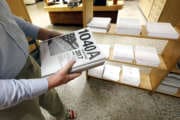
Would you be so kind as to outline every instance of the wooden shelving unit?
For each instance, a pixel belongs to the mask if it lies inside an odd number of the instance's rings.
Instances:
[[[164,48],[162,52],[159,56],[161,61],[161,63],[159,67],[155,67],[142,65],[139,65],[134,62],[132,63],[126,63],[118,61],[112,59],[111,54],[112,56],[112,47],[110,50],[110,55],[108,59],[106,60],[109,61],[124,64],[130,65],[138,67],[143,67],[151,69],[149,73],[144,73],[140,72],[141,77],[141,81],[139,86],[135,86],[129,85],[127,86],[130,86],[142,89],[148,90],[151,92],[156,92],[157,87],[160,85],[162,80],[167,76],[169,72],[173,71],[177,73],[180,73],[180,71],[174,70],[176,64],[180,57],[180,38],[176,40],[172,39],[163,38],[151,37],[147,36],[145,27],[143,25],[143,29],[141,35],[137,36],[133,35],[127,35],[117,34],[116,31],[116,25],[114,24],[112,24],[110,29],[108,33],[104,34],[105,33],[97,33],[95,34],[103,35],[105,38],[109,36],[110,35],[116,37],[118,36],[123,37],[141,38],[148,39],[168,41]],[[175,94],[172,96],[180,97],[180,90]],[[121,83],[121,80],[117,81],[112,81],[119,84],[127,85],[128,84]],[[112,45],[116,44],[117,41],[110,44]],[[89,76],[87,77],[91,77],[93,76]],[[111,81],[113,80],[109,80],[107,81]],[[107,43],[109,42],[104,42]]]
[[[81,5],[80,5],[77,7],[75,7],[71,8],[67,6],[67,4],[60,3],[60,4],[53,5],[49,6],[46,4],[44,7],[46,11],[48,11],[50,19],[52,24],[57,24],[72,25],[70,24],[77,25],[81,25],[86,26],[88,22],[92,19],[94,13],[94,16],[100,16],[104,14],[108,17],[112,17],[112,18],[115,23],[116,17],[117,19],[117,14],[118,10],[122,8],[124,2],[123,1],[119,1],[117,5],[113,5],[112,1],[108,1],[106,6],[93,6],[93,0],[83,0]],[[46,3],[46,0],[45,2]]]
[[[44,8],[48,11],[51,23],[54,24],[58,24],[73,25],[71,24],[76,25],[83,25],[85,27],[90,20],[92,19],[93,15],[93,0],[83,0],[82,3],[82,4],[77,7],[68,7],[67,4],[59,3],[61,4],[52,5],[48,6],[46,0],[44,0],[46,4]]]

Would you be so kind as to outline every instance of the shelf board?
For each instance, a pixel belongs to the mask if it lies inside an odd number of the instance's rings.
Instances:
[[[117,61],[119,60],[114,60],[112,57],[113,52],[113,48],[111,46],[110,51],[110,55],[108,59],[108,61],[116,62],[120,62],[120,63],[134,65],[144,67],[153,68],[157,68],[161,70],[167,70],[167,67],[161,55],[159,55],[160,63],[161,64],[157,67],[145,65],[136,64],[135,59],[132,63]]]
[[[178,74],[180,74],[180,70],[176,68],[174,68],[171,72]]]
[[[82,11],[82,3],[80,6],[71,8],[72,7],[68,7],[67,4],[55,4],[57,5],[46,6],[43,8],[49,12],[73,12]]]
[[[148,74],[142,73],[141,74],[141,79],[140,88],[148,90],[152,90],[152,88],[150,80],[150,76]]]
[[[152,37],[148,36],[146,30],[145,26],[142,26],[142,31],[140,35],[132,35],[122,34],[118,34],[116,31],[116,24],[111,24],[111,26],[108,32],[107,33],[107,34],[124,36],[131,37],[143,38],[152,39],[164,40],[168,41],[166,40],[176,41],[180,39],[180,38],[176,39],[163,38],[157,37]]]
[[[179,97],[180,97],[180,87],[178,91],[174,96]]]
[[[150,79],[150,76],[149,75],[144,73],[140,73],[141,79],[140,85],[139,86],[135,86],[128,84],[123,83],[119,80],[120,81],[115,81],[101,78],[97,78],[93,76],[88,75],[88,77],[96,78],[97,79],[104,80],[110,82],[117,83],[123,85],[131,86],[132,87],[139,88],[147,90],[151,90],[150,91],[152,90]],[[120,77],[121,79],[121,76]]]

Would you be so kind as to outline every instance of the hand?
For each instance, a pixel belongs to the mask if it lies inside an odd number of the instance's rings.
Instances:
[[[61,33],[54,31],[50,31],[46,29],[40,28],[38,35],[38,39],[41,40],[46,40],[59,35],[63,35]]]
[[[53,75],[48,78],[48,88],[50,89],[55,87],[66,83],[72,80],[81,75],[81,73],[69,73],[69,72],[74,64],[76,62],[74,61],[69,61],[66,65],[55,74]]]

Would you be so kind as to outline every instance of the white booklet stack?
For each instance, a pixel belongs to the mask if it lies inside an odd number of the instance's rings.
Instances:
[[[110,53],[110,48],[111,46],[107,44],[98,44],[98,46],[102,52],[105,56],[107,59],[109,57]]]
[[[160,84],[156,90],[156,91],[169,94],[173,95],[177,93],[178,92],[178,88],[170,86],[164,84]]]
[[[146,26],[147,34],[148,36],[155,37],[168,38],[173,39],[177,39],[179,38],[179,34],[173,27],[170,23],[162,23],[148,22]]]
[[[94,77],[98,78],[102,78],[103,77],[104,69],[105,65],[103,65],[93,68],[89,69],[88,71],[88,75]]]
[[[151,66],[158,67],[160,64],[160,60],[156,50],[157,49],[153,47],[141,46],[135,46],[135,58],[136,64]]]
[[[180,76],[176,74],[170,73],[169,73],[167,77],[162,81],[162,84],[167,85],[178,88],[180,88]]]
[[[120,79],[120,74],[121,68],[119,66],[109,65],[110,64],[105,64],[103,78],[104,79],[116,81],[119,81]]]
[[[105,33],[109,30],[111,21],[111,18],[109,17],[93,17],[92,19],[87,25],[90,29],[91,31],[96,32],[100,32]]]
[[[142,26],[140,20],[133,18],[125,18],[119,17],[117,21],[117,23],[116,32],[120,34],[135,35],[140,35],[142,28]]]
[[[140,85],[140,70],[137,68],[123,65],[122,68],[122,75],[121,82],[129,85],[138,86]]]
[[[86,28],[84,29],[78,30],[68,34],[55,37],[48,40],[44,41],[40,43],[41,61],[41,72],[42,76],[46,76],[52,74],[56,72],[61,68],[70,60],[76,60],[76,62],[72,68],[73,69],[69,72],[77,72],[81,71],[97,66],[102,65],[105,61],[105,56],[102,54],[100,50],[96,44],[91,32],[90,31],[90,30]]]
[[[133,62],[134,58],[133,46],[131,45],[116,44],[115,43],[113,50],[112,59],[117,60],[122,62],[126,62],[131,63]]]

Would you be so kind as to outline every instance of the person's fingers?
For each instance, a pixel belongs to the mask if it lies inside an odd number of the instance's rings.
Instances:
[[[72,60],[70,61],[61,69],[62,71],[67,73],[68,71],[69,73],[72,67],[75,63],[75,62],[76,61]]]
[[[68,77],[69,80],[75,79],[75,78],[80,76],[82,74],[80,73],[72,73],[74,74],[69,74]]]

